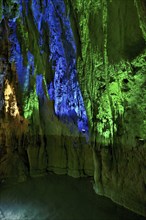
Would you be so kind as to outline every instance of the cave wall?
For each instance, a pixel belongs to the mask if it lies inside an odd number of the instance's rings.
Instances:
[[[95,190],[98,194],[105,195],[117,202],[136,211],[145,215],[146,196],[146,184],[145,179],[146,175],[145,171],[146,143],[145,139],[146,135],[146,123],[145,119],[146,108],[145,104],[146,94],[146,87],[145,83],[146,77],[145,73],[146,67],[145,40],[146,14],[145,9],[145,5],[143,1],[119,1],[114,0],[110,1],[69,1],[74,10],[70,12],[73,22],[72,21],[73,30],[77,28],[77,42],[80,42],[80,52],[78,55],[78,75],[86,109],[89,120],[93,150]]]
[[[29,1],[17,0],[1,1],[0,24],[0,72],[1,91],[0,96],[0,143],[1,183],[11,179],[24,180],[29,176],[43,175],[50,171],[60,174],[67,174],[74,177],[89,176],[94,176],[94,188],[97,193],[111,198],[118,203],[125,206],[138,213],[146,215],[146,124],[146,43],[146,6],[143,0],[98,0],[94,1],[88,0],[69,0],[41,1],[33,0]]]
[[[2,139],[1,150],[1,178],[3,182],[9,177],[15,177],[20,181],[30,176],[43,175],[50,171],[60,174],[68,174],[75,177],[86,176],[88,175],[93,176],[93,166],[92,149],[91,144],[87,144],[88,138],[88,126],[87,117],[77,78],[76,61],[76,47],[73,38],[73,34],[70,25],[69,19],[66,15],[65,6],[61,0],[54,3],[43,1],[42,3],[37,1],[15,1],[7,2],[3,2],[3,15],[1,23],[1,34],[6,31],[6,37],[1,37],[1,46],[3,50],[1,54],[1,66],[4,78],[1,110],[1,135]],[[22,164],[15,168],[17,159]],[[58,13],[63,13],[59,16],[55,11],[58,6]],[[65,37],[68,37],[67,41]]]

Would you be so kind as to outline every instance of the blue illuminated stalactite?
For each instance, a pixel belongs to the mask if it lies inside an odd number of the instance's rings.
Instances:
[[[39,34],[39,39],[40,53],[43,53],[42,47],[44,43],[43,36],[43,23],[48,24],[49,36],[49,43],[50,55],[49,60],[52,64],[52,68],[54,71],[54,79],[48,86],[48,91],[50,99],[54,100],[54,107],[56,115],[63,119],[73,122],[78,127],[79,131],[88,134],[88,122],[83,100],[77,79],[76,60],[76,46],[74,40],[72,31],[69,19],[66,14],[65,4],[63,0],[41,0],[43,1],[35,0],[31,0],[31,7],[34,19],[35,24]],[[12,46],[11,51],[11,56],[10,60],[15,62],[18,75],[18,79],[22,87],[25,91],[29,88],[30,78],[30,74],[34,75],[34,70],[35,68],[33,55],[28,51],[27,54],[27,66],[24,66],[22,53],[20,44],[16,35],[17,26],[16,25],[16,19],[14,19],[9,21],[9,23],[12,33],[10,37],[10,41]],[[36,90],[38,97],[42,98],[44,97],[43,82],[43,75],[36,75]],[[22,0],[18,0],[19,5],[21,1],[21,4],[19,17],[20,15],[23,21],[22,11],[22,5],[28,8],[28,0],[23,5]]]
[[[31,5],[31,7],[33,14],[35,24],[39,33],[39,39],[38,43],[40,47],[41,49],[43,44],[44,43],[43,40],[43,35],[42,26],[43,16],[44,16],[41,8],[40,1],[41,0],[32,0]],[[43,53],[43,50],[40,50],[41,53]]]
[[[31,6],[34,18],[35,23],[37,27],[37,31],[38,29],[39,33],[42,33],[41,29],[41,25],[43,17],[43,15],[41,11],[40,5],[40,1],[38,0],[32,0],[32,2]]]
[[[28,61],[26,66],[24,66],[23,61],[23,57],[20,44],[17,37],[16,32],[17,30],[16,21],[12,20],[9,20],[9,27],[11,28],[11,32],[12,32],[9,38],[11,45],[11,51],[10,58],[10,62],[14,62],[16,66],[16,69],[18,77],[18,82],[19,82],[21,86],[23,91],[27,91],[29,87],[30,78],[30,74],[32,74],[33,76],[35,67],[34,64],[34,57],[28,50],[27,55],[27,59]]]
[[[14,62],[16,66],[16,70],[18,77],[18,81],[23,91],[27,91],[29,87],[30,79],[30,74],[34,75],[34,68],[35,70],[34,61],[34,57],[28,50],[27,55],[27,64],[28,65],[24,66],[24,60],[21,48],[21,46],[17,37],[17,19],[19,16],[21,20],[23,23],[23,12],[22,14],[23,7],[23,2],[28,10],[28,0],[25,1],[25,2],[22,0],[14,0],[14,3],[16,3],[18,7],[18,9],[13,18],[9,19],[9,27],[11,31],[11,33],[9,36],[9,40],[11,45],[10,56],[10,62]]]
[[[83,100],[77,79],[76,60],[76,46],[74,40],[72,31],[69,19],[66,14],[65,4],[63,0],[43,0],[41,6],[39,0],[32,0],[31,5],[35,23],[39,33],[39,42],[40,48],[43,44],[42,31],[42,21],[48,24],[49,31],[50,35],[50,42],[49,46],[50,50],[50,60],[52,63],[52,67],[54,71],[54,81],[48,85],[48,91],[50,99],[54,100],[54,106],[55,112],[62,120],[64,119],[70,121],[70,118],[78,127],[79,131],[83,132],[88,133],[88,122]],[[37,94],[42,94],[41,81],[42,79],[40,75],[37,79]]]
[[[9,26],[11,30],[12,33],[11,34],[9,37],[10,43],[11,43],[11,47],[10,62],[14,62],[16,65],[16,69],[18,76],[18,80],[21,86],[25,85],[24,84],[25,79],[24,79],[25,77],[26,67],[23,66],[23,58],[21,50],[20,44],[17,37],[16,32],[17,27],[16,26],[16,22],[12,20],[9,20]]]
[[[25,74],[24,87],[25,92],[28,88],[30,81],[30,75],[34,75],[35,66],[34,65],[34,57],[28,50],[27,56],[27,60],[28,60]]]
[[[52,82],[49,87],[49,92],[50,96],[54,99],[55,105],[55,113],[62,118],[63,117],[71,118],[78,127],[79,131],[88,133],[88,124],[87,117],[82,97],[77,79],[76,60],[76,47],[74,41],[73,35],[70,24],[69,18],[66,16],[65,5],[63,0],[58,0],[54,1],[48,0],[48,5],[49,5],[48,9],[49,13],[48,19],[48,23],[50,30],[50,53],[51,51],[50,59],[53,64],[53,68],[55,72],[53,85]],[[53,93],[53,98],[52,96]]]
[[[37,75],[36,78],[36,92],[39,98],[40,97],[42,100],[44,98],[44,94],[43,83],[43,75],[41,74],[39,75]]]

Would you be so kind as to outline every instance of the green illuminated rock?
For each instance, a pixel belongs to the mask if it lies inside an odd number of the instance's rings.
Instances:
[[[104,0],[90,1],[73,0],[66,2],[70,2],[70,8],[68,12],[71,18],[75,39],[78,46],[78,76],[89,120],[93,151],[93,155],[95,171],[94,173],[95,187],[96,192],[100,194],[107,195],[115,201],[139,212],[145,213],[145,206],[141,205],[146,203],[146,188],[145,174],[146,136],[146,49],[145,43],[146,37],[146,5],[139,0],[133,1],[120,1],[115,0],[109,1]],[[136,202],[139,200],[140,205]]]
[[[52,70],[52,64],[49,60],[50,52],[48,48],[49,40],[49,28],[42,24],[44,30],[43,38],[44,44],[40,49],[39,42],[39,34],[33,18],[33,14],[29,5],[29,13],[23,10],[24,19],[19,18],[19,9],[14,7],[14,1],[0,1],[0,10],[1,32],[5,31],[7,37],[0,39],[1,48],[0,57],[5,57],[7,61],[0,66],[6,66],[6,76],[15,93],[20,114],[18,117],[14,118],[8,112],[2,111],[0,119],[0,164],[1,162],[0,175],[2,181],[13,176],[21,181],[29,176],[34,176],[43,175],[50,171],[59,174],[67,174],[74,177],[89,176],[94,176],[94,188],[97,193],[109,197],[118,203],[136,212],[146,216],[146,211],[145,207],[146,201],[146,5],[144,1],[140,0],[65,0],[66,8],[66,15],[69,16],[77,49],[77,75],[89,121],[89,142],[86,142],[85,136],[78,132],[77,128],[72,122],[72,133],[68,126],[57,117],[54,112],[54,103],[50,99],[48,92],[48,86],[54,76],[54,70]],[[22,90],[18,83],[16,68],[15,63],[9,63],[9,59],[10,47],[8,37],[10,31],[8,27],[7,19],[2,20],[3,12],[8,18],[10,14],[13,17],[18,16],[17,23],[17,36],[22,50],[24,66],[27,66],[29,62],[27,55],[28,51],[33,54],[35,67],[34,74],[31,74],[28,90]],[[36,75],[42,74],[43,78],[42,86],[46,97],[43,101],[37,96],[36,89]],[[4,3],[5,11],[1,10]],[[17,164],[18,160],[19,167],[16,168]],[[44,52],[40,53],[42,48]]]

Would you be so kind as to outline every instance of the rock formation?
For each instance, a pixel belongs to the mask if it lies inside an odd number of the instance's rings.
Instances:
[[[146,96],[146,5],[144,0],[70,0],[0,0],[0,121],[0,177],[2,182],[14,180],[23,181],[30,176],[44,175],[50,171],[60,174],[67,174],[75,177],[94,176],[94,188],[97,193],[111,198],[118,203],[136,212],[146,216]]]

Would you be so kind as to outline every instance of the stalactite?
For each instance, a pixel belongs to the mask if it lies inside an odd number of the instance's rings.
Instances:
[[[139,18],[140,27],[142,31],[144,39],[146,40],[146,18],[145,7],[146,9],[145,3],[140,0],[134,0],[137,10]]]
[[[145,74],[146,66],[146,52],[145,43],[146,39],[145,4],[142,0],[125,1],[115,0],[32,0],[4,0],[0,0],[0,45],[1,49],[0,60],[0,149],[2,153],[2,168],[0,168],[0,176],[6,166],[15,164],[16,158],[19,162],[20,168],[13,171],[19,175],[28,176],[28,171],[31,176],[43,174],[50,171],[60,174],[67,174],[77,177],[88,175],[93,176],[94,171],[95,189],[97,193],[106,195],[127,206],[137,211],[140,207],[141,213],[145,213],[142,208],[145,203],[145,169],[146,117],[145,113],[146,105],[146,92],[145,88],[146,82]],[[133,194],[135,205],[129,195]],[[7,66],[7,71],[3,70],[3,66]],[[125,176],[125,169],[128,174]]]

